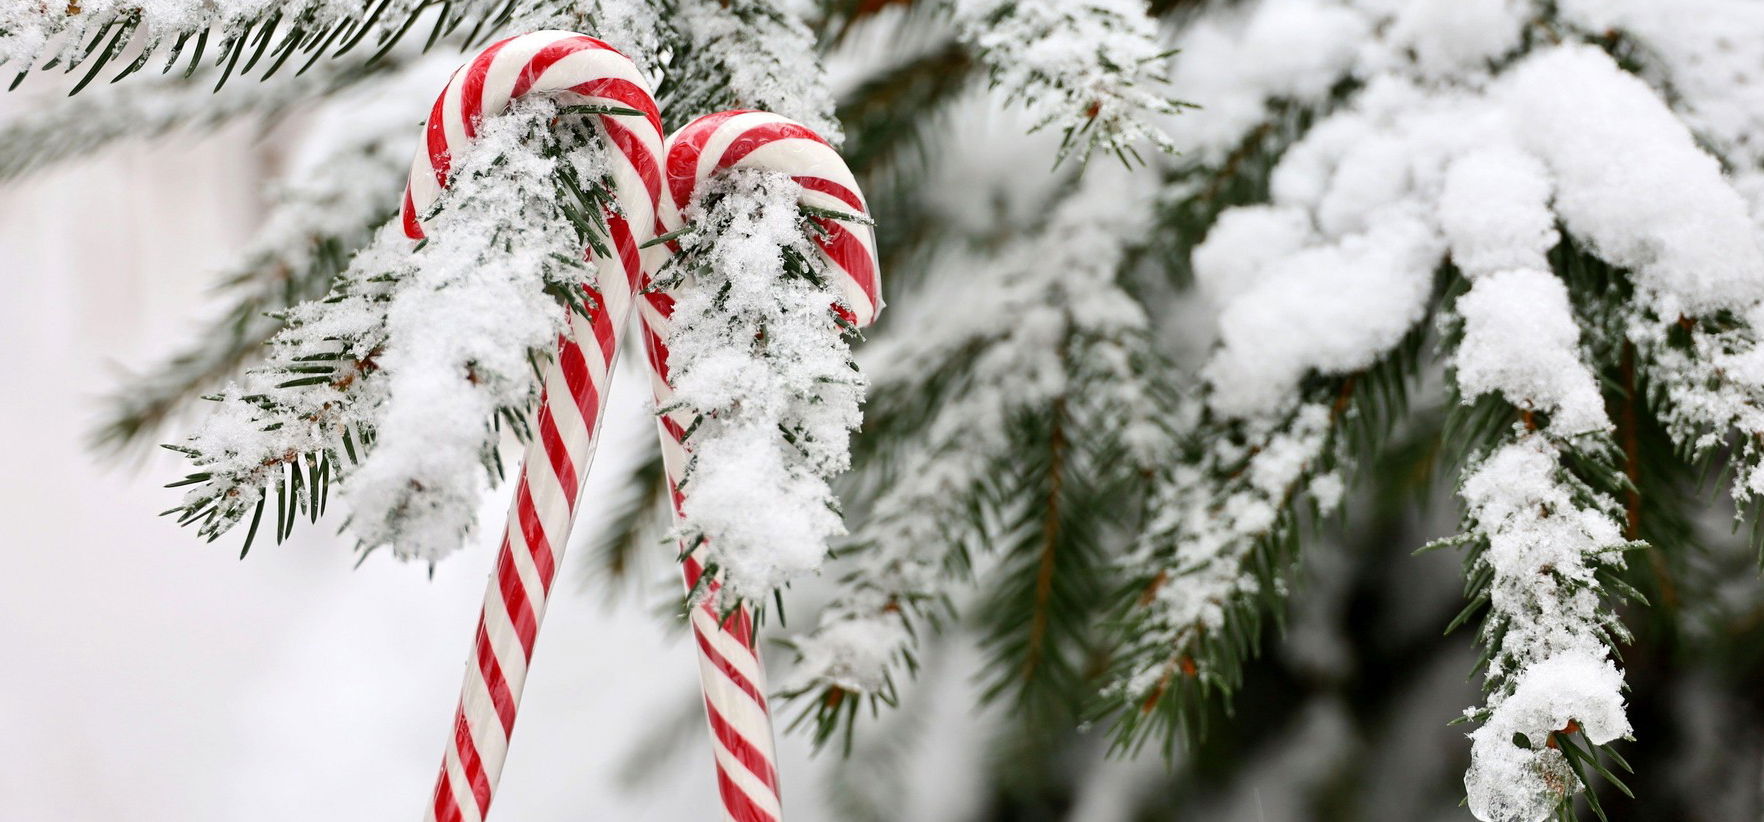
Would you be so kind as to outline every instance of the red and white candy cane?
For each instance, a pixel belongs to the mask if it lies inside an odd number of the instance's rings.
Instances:
[[[745,609],[720,619],[714,579],[703,602],[691,609],[690,619],[699,654],[700,672],[725,820],[737,822],[773,822],[781,818],[774,741],[752,621]],[[669,137],[666,152],[667,192],[661,211],[662,229],[670,232],[682,227],[681,211],[690,203],[699,184],[730,169],[759,169],[790,174],[803,188],[802,203],[836,212],[867,216],[867,208],[854,177],[839,154],[812,130],[778,115],[751,111],[728,111],[699,118]],[[874,238],[869,225],[816,216],[822,234],[815,239],[844,304],[832,307],[857,326],[868,325],[882,306]],[[671,402],[666,341],[673,305],[671,295],[651,292],[638,304],[658,407],[667,408]],[[685,428],[691,421],[683,411],[659,417],[663,454],[677,518],[684,498],[678,487],[686,464]],[[694,553],[683,560],[684,583],[689,591],[699,584],[704,565]]]
[[[555,96],[562,102],[635,110],[642,116],[596,116],[606,141],[620,212],[604,214],[618,259],[593,259],[599,290],[583,285],[590,297],[588,317],[573,315],[543,381],[543,394],[496,564],[484,600],[453,729],[426,819],[435,822],[480,822],[487,812],[500,775],[539,625],[568,540],[581,485],[588,472],[618,343],[646,271],[640,246],[654,236],[658,207],[667,197],[661,189],[662,126],[651,91],[634,64],[603,41],[571,32],[541,31],[509,38],[491,45],[458,70],[435,103],[426,123],[424,144],[413,163],[402,211],[404,232],[413,240],[424,237],[421,218],[447,184],[451,155],[473,141],[479,122],[503,112],[512,100],[528,93]]]

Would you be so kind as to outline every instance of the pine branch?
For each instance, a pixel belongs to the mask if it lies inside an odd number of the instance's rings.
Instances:
[[[666,17],[674,32],[668,64],[656,94],[668,128],[673,130],[701,115],[729,109],[752,109],[769,111],[803,123],[837,148],[843,139],[832,93],[825,83],[812,30],[792,13],[762,0],[668,0],[672,5]]]
[[[400,97],[409,83],[399,75],[375,82],[365,99],[341,101],[340,110],[367,103],[390,112],[366,118],[351,110],[348,118],[359,130],[309,166],[293,169],[271,190],[276,202],[241,258],[221,280],[218,290],[232,300],[229,308],[181,351],[144,373],[131,376],[110,394],[110,412],[94,433],[93,442],[104,448],[123,448],[150,435],[200,393],[224,381],[264,352],[263,345],[285,327],[285,309],[324,296],[355,250],[366,244],[377,226],[395,209],[406,170],[410,130],[404,112],[421,100]]]
[[[1074,154],[1081,163],[1098,149],[1118,155],[1124,164],[1140,158],[1136,146],[1146,142],[1160,151],[1175,151],[1175,144],[1156,123],[1157,116],[1176,114],[1191,105],[1164,96],[1165,66],[1170,55],[1158,41],[1154,20],[1126,4],[1062,3],[1055,0],[959,0],[955,5],[957,31],[987,67],[993,86],[1002,88],[1008,99],[1026,105],[1038,129],[1049,128],[1062,132],[1061,159]]]
[[[135,54],[111,82],[160,63],[162,75],[182,63],[186,77],[194,73],[209,57],[209,65],[221,72],[217,90],[236,74],[243,77],[262,64],[261,80],[270,78],[285,66],[300,74],[325,57],[339,58],[361,46],[371,65],[416,28],[416,23],[434,11],[432,28],[425,32],[431,46],[440,35],[453,33],[468,21],[476,21],[473,32],[493,31],[508,20],[519,0],[360,0],[301,0],[243,14],[224,4],[204,4],[195,9],[154,7],[99,0],[82,4],[40,4],[36,10],[15,14],[0,30],[0,62],[18,67],[14,88],[32,71],[64,67],[68,73],[86,68],[75,94],[98,77],[104,67],[118,65],[126,52]]]
[[[72,158],[83,157],[123,139],[158,137],[179,129],[204,130],[249,117],[266,129],[297,106],[314,99],[327,97],[400,67],[396,61],[388,60],[369,66],[353,63],[328,63],[298,78],[286,77],[274,83],[236,84],[216,93],[203,74],[190,79],[179,75],[147,78],[125,86],[93,90],[73,98],[37,106],[28,116],[14,117],[0,132],[0,181],[11,180]]]
[[[202,393],[231,376],[263,351],[263,346],[285,327],[281,312],[302,301],[317,299],[330,290],[333,278],[346,267],[347,249],[359,244],[369,233],[366,226],[357,234],[315,237],[310,264],[297,272],[275,258],[253,260],[254,267],[232,275],[223,282],[223,288],[233,295],[232,307],[197,334],[190,345],[147,372],[129,375],[108,397],[108,414],[90,435],[93,446],[120,451],[155,435],[168,420]]]
[[[934,142],[975,78],[975,67],[965,49],[954,42],[871,76],[844,95],[836,113],[849,137],[841,153],[863,183],[874,219],[889,230],[878,234],[878,256],[882,269],[891,272],[890,287],[900,292],[917,287],[917,275],[927,267],[907,261],[913,253],[935,246],[948,231],[948,224],[924,198],[934,182],[928,178]]]
[[[840,152],[851,169],[860,176],[873,175],[883,166],[897,164],[914,154],[921,158],[927,150],[928,128],[941,120],[940,113],[968,87],[974,62],[965,49],[952,42],[916,58],[869,76],[838,101],[837,117],[851,136]]]
[[[1109,418],[1121,410],[1110,402],[1088,399],[1107,391],[1104,381],[1091,382],[1080,367],[1069,392],[1055,397],[1051,406],[1023,416],[1020,441],[1037,455],[1008,471],[1010,488],[999,495],[998,534],[989,539],[999,563],[983,580],[988,591],[978,613],[990,672],[982,699],[1007,701],[1025,732],[1048,741],[1066,733],[1092,699],[1105,655],[1111,592],[1119,588],[1114,563],[1144,505],[1145,489],[1139,460]],[[1075,360],[1096,355],[1080,341],[1070,349]]]
[[[1116,597],[1121,647],[1111,660],[1110,685],[1094,708],[1096,718],[1112,718],[1115,750],[1136,751],[1153,739],[1168,757],[1179,740],[1191,745],[1204,738],[1209,701],[1228,698],[1241,685],[1245,661],[1258,655],[1266,618],[1283,623],[1287,577],[1298,557],[1304,526],[1334,512],[1351,480],[1354,466],[1372,460],[1406,414],[1427,334],[1422,322],[1372,368],[1338,377],[1316,379],[1302,390],[1298,408],[1275,420],[1250,421],[1215,418],[1203,410],[1153,497],[1153,516],[1137,550],[1122,561],[1129,580]]]
[[[1626,551],[1649,549],[1623,532],[1641,530],[1639,496],[1627,510],[1620,498],[1638,493],[1640,434],[1628,396],[1616,398],[1619,424],[1612,425],[1594,377],[1598,360],[1619,372],[1632,365],[1631,348],[1599,324],[1577,322],[1570,304],[1570,288],[1589,285],[1584,274],[1478,270],[1453,302],[1454,316],[1446,325],[1459,412],[1474,421],[1447,426],[1469,435],[1447,439],[1464,466],[1459,490],[1467,508],[1463,533],[1433,545],[1467,545],[1465,598],[1470,602],[1446,628],[1448,633],[1481,611],[1488,705],[1465,716],[1485,724],[1472,734],[1472,764],[1466,778],[1470,807],[1481,818],[1572,814],[1574,798],[1586,780],[1584,762],[1599,766],[1596,750],[1631,731],[1622,701],[1623,676],[1610,660],[1631,636],[1614,614],[1614,602],[1640,593],[1623,580]],[[1588,748],[1575,747],[1565,736],[1586,727]],[[1582,311],[1610,297],[1581,291]],[[1596,792],[1585,794],[1596,815],[1605,817]],[[1579,339],[1582,325],[1594,330],[1584,348]],[[1566,241],[1551,255],[1560,264]],[[1510,318],[1526,311],[1523,328]]]
[[[1454,540],[1471,548],[1466,557],[1466,607],[1446,630],[1451,630],[1488,606],[1480,637],[1487,671],[1488,707],[1466,715],[1485,724],[1473,734],[1472,768],[1466,779],[1472,809],[1483,818],[1570,812],[1588,769],[1611,741],[1631,734],[1621,698],[1622,676],[1606,656],[1631,637],[1614,614],[1611,601],[1637,595],[1619,579],[1626,550],[1646,550],[1645,544],[1621,541],[1621,505],[1597,486],[1622,488],[1621,450],[1607,437],[1588,435],[1567,443],[1520,423],[1511,438],[1467,473],[1462,490],[1469,508],[1464,535]],[[1585,729],[1587,748],[1575,747],[1566,735]],[[1597,816],[1604,817],[1596,792],[1585,793]],[[1596,769],[1616,786],[1624,784],[1599,765]]]
[[[861,702],[894,704],[898,669],[914,670],[917,626],[937,627],[953,610],[949,592],[967,576],[973,551],[994,551],[1006,564],[999,578],[1003,607],[994,649],[1017,673],[1028,671],[1029,695],[1042,704],[1076,703],[1080,693],[1068,639],[1087,629],[1068,606],[1096,607],[1097,597],[1071,595],[1072,586],[1094,586],[1109,540],[1090,525],[1107,510],[1099,489],[1142,468],[1161,453],[1155,358],[1149,357],[1144,315],[1117,286],[1118,266],[1138,239],[1147,189],[1097,174],[1056,204],[1037,237],[1045,238],[995,261],[990,271],[964,267],[955,287],[987,282],[996,312],[962,312],[962,332],[953,339],[919,338],[879,359],[890,366],[876,377],[880,427],[866,431],[867,448],[880,449],[881,462],[866,467],[890,478],[878,484],[853,553],[856,567],[813,633],[796,641],[799,674],[783,690],[803,706],[797,722],[811,724],[818,744],[850,730]],[[1067,411],[1084,415],[1063,430],[1058,472],[1042,458],[1023,461],[1021,454],[1050,455],[1047,412],[1065,398]],[[1041,568],[1048,546],[1054,552],[1043,637],[1031,644],[1023,630],[1034,623]],[[1094,484],[1074,477],[1074,455],[1098,452],[1117,442],[1119,455],[1085,469],[1099,475]],[[1046,503],[1057,496],[1059,517],[1048,541]],[[947,310],[961,310],[961,301],[935,300]],[[1108,499],[1115,507],[1134,497],[1120,493]],[[1097,406],[1071,404],[1080,393]]]
[[[905,14],[925,14],[935,8],[936,4],[917,0],[819,0],[819,16],[813,23],[824,41],[834,46],[842,43],[852,31],[864,23],[880,17],[890,10],[899,9]]]
[[[1345,80],[1321,103],[1276,100],[1269,103],[1267,119],[1244,135],[1234,147],[1216,162],[1198,160],[1179,164],[1168,175],[1164,194],[1157,208],[1160,228],[1147,252],[1162,265],[1156,268],[1176,287],[1185,289],[1194,285],[1193,253],[1223,212],[1235,207],[1268,202],[1271,197],[1270,187],[1275,166],[1288,149],[1303,138],[1318,121],[1359,87],[1357,81]]]
[[[253,513],[248,548],[271,489],[278,500],[276,539],[289,536],[296,512],[318,519],[332,480],[349,485],[354,509],[351,526],[366,551],[390,542],[402,553],[434,558],[456,546],[471,522],[482,483],[497,479],[499,426],[506,422],[524,435],[526,406],[538,395],[535,357],[547,356],[566,311],[581,310],[579,303],[557,296],[578,289],[586,271],[578,254],[606,230],[581,214],[599,216],[610,187],[596,132],[541,99],[487,123],[472,149],[456,160],[454,181],[428,219],[429,238],[415,249],[391,226],[353,260],[324,299],[293,307],[264,364],[222,392],[209,420],[177,450],[191,457],[196,471],[174,486],[192,486],[175,513],[212,541]],[[478,437],[426,430],[460,424],[460,409],[481,408]],[[422,320],[436,315],[456,318],[440,329]],[[566,217],[561,203],[573,203],[577,218]]]

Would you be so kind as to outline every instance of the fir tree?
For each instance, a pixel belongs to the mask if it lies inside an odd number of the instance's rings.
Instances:
[[[652,73],[669,127],[723,107],[769,108],[841,143],[870,197],[894,310],[856,352],[870,397],[849,454],[817,451],[788,467],[817,505],[841,499],[847,537],[817,582],[798,572],[774,664],[804,733],[849,755],[835,787],[850,818],[889,818],[906,757],[939,738],[922,717],[950,698],[994,706],[971,726],[995,755],[981,805],[992,818],[1050,818],[1070,809],[1122,818],[1228,818],[1267,785],[1293,817],[1418,818],[1464,801],[1477,819],[1734,818],[1758,810],[1764,724],[1759,514],[1764,490],[1764,43],[1764,10],[1744,0],[1562,0],[922,1],[604,0],[323,0],[278,4],[101,1],[0,10],[0,56],[23,83],[63,70],[74,95],[0,126],[0,178],[13,178],[129,138],[319,111],[321,135],[275,189],[262,233],[220,279],[232,307],[182,352],[119,386],[97,442],[119,448],[169,436],[194,462],[177,515],[211,540],[242,526],[245,547],[322,514],[332,484],[348,495],[359,545],[434,561],[459,545],[478,497],[498,477],[501,434],[526,437],[536,362],[575,303],[571,250],[602,243],[600,146],[576,113],[541,104],[513,113],[466,163],[436,219],[465,227],[412,253],[382,235],[427,101],[461,52],[509,32],[559,26],[602,35]],[[665,483],[657,456],[643,461],[590,562],[616,578],[659,549]],[[853,398],[844,390],[789,384],[793,403],[757,427],[844,432]],[[688,265],[716,263],[744,211],[702,202]],[[1413,704],[1469,725],[1450,751],[1410,750]],[[716,341],[800,316],[753,299]],[[824,301],[816,275],[784,242],[774,278]],[[693,402],[707,420],[734,407],[709,379]],[[1461,561],[1460,600],[1440,595],[1442,560]],[[1451,534],[1420,514],[1450,507],[1453,488],[1462,524]],[[1473,666],[1480,697],[1430,673]],[[471,319],[472,334],[443,334],[421,317]],[[762,206],[788,181],[744,180]],[[1717,711],[1719,723],[1680,722],[1684,704]],[[753,574],[755,601],[792,575]],[[446,405],[472,427],[409,411]],[[731,414],[704,429],[708,441],[739,427]],[[182,424],[205,393],[203,426]],[[1397,787],[1381,773],[1429,774]],[[953,687],[974,668],[977,694]],[[470,382],[430,379],[464,367]]]

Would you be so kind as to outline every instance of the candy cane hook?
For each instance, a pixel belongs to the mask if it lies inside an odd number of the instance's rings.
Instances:
[[[642,116],[596,116],[609,149],[615,193],[622,212],[605,215],[617,259],[594,259],[599,290],[584,286],[591,297],[587,318],[573,314],[546,375],[533,439],[526,450],[508,522],[485,598],[451,735],[426,819],[432,822],[482,822],[500,776],[539,625],[567,543],[581,487],[591,460],[619,340],[646,272],[639,247],[653,237],[661,192],[662,129],[656,104],[644,78],[627,58],[602,41],[572,32],[543,31],[512,37],[491,45],[457,71],[435,103],[425,127],[425,143],[414,159],[400,217],[407,237],[424,237],[420,220],[447,184],[451,156],[474,139],[479,122],[503,112],[513,99],[529,94],[549,94],[566,102],[640,111]]]
[[[690,619],[699,655],[700,673],[725,819],[734,822],[774,822],[781,818],[774,739],[764,688],[763,667],[754,643],[752,618],[742,609],[727,619],[719,617],[715,581],[709,579],[706,600],[691,609]],[[867,207],[852,173],[837,152],[811,129],[772,113],[730,110],[698,118],[669,137],[666,150],[667,185],[660,215],[663,230],[670,232],[682,227],[681,213],[702,183],[731,169],[757,169],[787,173],[803,188],[802,203],[825,210],[868,217]],[[874,237],[868,224],[815,216],[822,234],[815,238],[827,272],[843,301],[835,310],[860,327],[872,322],[882,305]],[[669,294],[651,292],[638,304],[658,409],[672,405],[666,342],[674,301]],[[659,417],[663,455],[677,519],[684,499],[679,487],[687,456],[684,434],[692,420],[682,411]],[[689,591],[699,585],[704,566],[695,552],[683,560],[684,583]]]

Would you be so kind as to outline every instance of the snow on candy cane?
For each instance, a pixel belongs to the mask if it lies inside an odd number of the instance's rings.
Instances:
[[[529,94],[551,94],[565,102],[641,112],[637,115],[600,115],[595,118],[606,139],[615,193],[622,213],[604,213],[617,259],[593,259],[600,290],[588,287],[588,317],[573,312],[546,375],[532,440],[525,453],[508,522],[483,605],[451,734],[426,819],[444,822],[483,820],[499,779],[540,621],[566,546],[582,481],[586,478],[619,339],[646,273],[639,248],[653,236],[658,208],[664,197],[659,163],[663,144],[659,113],[645,79],[627,58],[602,41],[572,32],[540,31],[493,43],[456,72],[436,102],[425,126],[425,141],[413,162],[401,214],[405,234],[414,240],[424,237],[421,219],[446,185],[452,153],[473,141],[478,123],[505,110],[513,99]]]
[[[540,621],[575,516],[577,497],[591,461],[612,365],[637,294],[668,258],[667,246],[640,250],[657,232],[677,229],[697,184],[728,168],[754,168],[788,173],[803,189],[803,204],[833,212],[868,216],[854,178],[840,157],[812,130],[773,114],[737,111],[705,116],[680,131],[664,147],[657,104],[632,62],[600,40],[568,32],[542,30],[492,44],[457,71],[434,105],[425,127],[425,142],[413,161],[400,220],[413,241],[425,237],[421,220],[447,184],[452,154],[475,139],[477,125],[525,94],[549,94],[573,103],[604,106],[610,111],[595,118],[608,143],[618,209],[604,213],[616,258],[594,259],[598,289],[588,286],[588,316],[573,314],[544,379],[542,399],[474,639],[451,735],[426,820],[484,820],[500,776]],[[772,731],[751,617],[743,610],[720,620],[714,580],[708,580],[707,596],[691,611],[725,820],[768,822],[782,818]],[[842,300],[831,308],[856,326],[868,325],[881,307],[873,233],[866,224],[817,215],[820,236],[814,238]],[[649,293],[640,310],[659,404],[665,406],[670,395],[665,339],[674,300],[666,293]],[[677,515],[683,498],[677,489],[685,463],[682,420],[663,415],[660,429]],[[682,562],[688,591],[699,585],[704,568],[693,554]]]
[[[717,582],[705,579],[706,597],[691,609],[690,619],[699,653],[700,672],[726,820],[764,822],[781,818],[772,728],[751,616],[743,608],[724,618],[717,602]],[[811,129],[776,114],[750,111],[730,111],[700,117],[670,136],[666,147],[667,193],[660,215],[663,231],[672,232],[682,228],[682,212],[702,183],[729,169],[754,169],[789,174],[802,188],[802,204],[834,212],[867,216],[868,211],[853,175],[839,154]],[[817,215],[820,236],[812,238],[820,250],[827,273],[843,304],[831,308],[859,328],[871,323],[882,306],[874,235],[868,225]],[[674,300],[666,293],[648,293],[639,306],[658,409],[672,406],[667,340]],[[687,411],[675,411],[658,417],[663,453],[677,519],[685,502],[679,487],[687,462],[685,431],[692,422]],[[682,571],[688,591],[698,588],[705,570],[697,551],[684,557]]]

